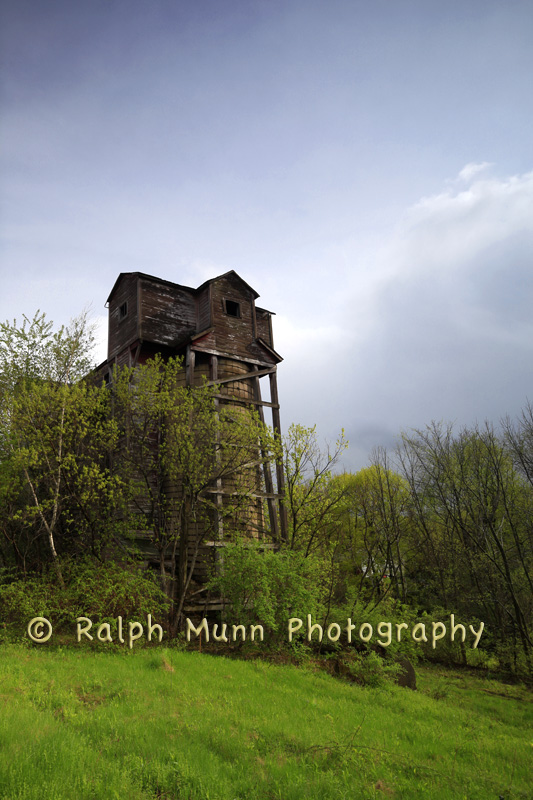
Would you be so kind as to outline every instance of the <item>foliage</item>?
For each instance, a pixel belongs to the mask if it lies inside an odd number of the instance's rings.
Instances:
[[[320,448],[316,434],[316,426],[306,427],[302,425],[292,424],[283,440],[285,479],[285,504],[288,513],[289,527],[289,547],[303,551],[307,555],[319,549],[323,543],[324,537],[337,514],[343,489],[333,479],[332,471],[348,445],[342,431],[333,449],[327,446],[325,450]]]
[[[125,618],[145,618],[149,613],[157,621],[164,619],[167,611],[167,600],[157,585],[152,575],[133,563],[120,564],[112,561],[102,563],[86,558],[63,560],[64,587],[58,586],[54,573],[47,569],[42,576],[30,576],[0,586],[0,602],[2,609],[2,621],[8,634],[16,638],[25,636],[27,623],[34,617],[43,616],[50,620],[55,629],[72,631],[77,616],[88,616],[93,622],[115,621],[119,615]]]
[[[416,663],[421,654],[419,646],[408,633],[415,621],[419,621],[415,611],[410,607],[389,597],[377,606],[371,607],[363,600],[356,598],[352,603],[334,607],[328,618],[324,621],[324,625],[330,621],[339,623],[342,629],[346,624],[345,620],[350,619],[358,627],[363,623],[367,623],[372,626],[373,634],[372,639],[365,643],[354,636],[353,643],[349,647],[361,653],[367,653],[378,649],[383,656],[394,659],[404,656]],[[387,634],[379,635],[379,627],[382,622],[391,624],[391,642],[386,644],[388,638]],[[408,626],[399,643],[396,634],[396,624],[406,623]],[[344,633],[341,639],[341,644],[346,645]]]
[[[472,625],[475,630],[480,630],[481,620],[464,610],[459,619],[457,607],[447,610],[435,604],[430,612],[424,611],[417,615],[417,622],[425,623],[428,634],[428,642],[420,641],[413,648],[408,657],[412,660],[415,654],[420,658],[445,664],[466,666],[484,660],[476,657],[482,652],[481,648],[473,649],[471,645],[471,635],[468,626]],[[437,647],[433,648],[429,633],[431,625],[439,622],[443,623],[447,632],[445,636],[436,642]],[[454,613],[455,625],[459,622],[465,627],[468,634],[464,644],[459,630],[452,642],[450,634],[450,615]],[[493,645],[493,635],[484,625],[481,640],[483,649]]]
[[[342,487],[342,513],[339,524],[342,530],[342,541],[339,547],[337,560],[343,563],[340,594],[342,598],[353,595],[370,607],[376,607],[390,595],[405,601],[406,597],[405,570],[410,562],[409,531],[410,520],[407,512],[410,497],[408,483],[390,468],[386,454],[378,450],[371,465],[355,474],[336,475],[335,481]]]
[[[323,592],[320,562],[314,557],[305,558],[303,554],[286,549],[278,551],[263,548],[260,543],[237,542],[223,548],[223,564],[216,575],[210,582],[209,587],[221,593],[227,606],[224,616],[229,612],[231,621],[243,625],[262,624],[279,638],[286,638],[288,620],[292,617],[304,618],[309,614],[319,614],[320,599]]]
[[[65,553],[87,549],[98,556],[114,536],[113,523],[122,500],[120,481],[109,471],[108,460],[117,440],[117,428],[110,415],[109,398],[103,389],[81,379],[90,362],[89,355],[92,333],[85,313],[55,333],[44,315],[37,314],[30,323],[26,317],[21,328],[5,323],[0,326],[0,498],[2,551],[7,564],[13,559],[23,574],[45,560],[45,547],[54,565],[59,584],[64,585],[59,556]]]
[[[158,554],[162,586],[173,602],[172,625],[175,630],[182,624],[184,603],[189,591],[202,544],[206,541],[235,535],[253,525],[258,506],[254,496],[261,487],[260,467],[264,460],[271,460],[277,452],[278,445],[271,431],[261,421],[257,413],[244,408],[215,404],[218,387],[205,384],[187,386],[180,358],[164,361],[159,355],[134,369],[122,369],[114,374],[112,387],[114,418],[123,434],[116,468],[128,489],[133,515],[131,524],[146,535]],[[222,488],[219,503],[216,498],[217,484]]]
[[[365,614],[382,613],[390,601],[399,601],[416,616],[427,614],[436,621],[446,608],[467,621],[485,621],[483,647],[498,658],[502,668],[521,674],[532,674],[533,615],[533,410],[528,406],[516,424],[506,423],[505,435],[498,435],[490,425],[454,432],[452,427],[433,423],[425,429],[408,433],[391,459],[384,449],[375,451],[371,465],[355,474],[332,475],[326,467],[332,454],[320,452],[313,430],[295,428],[285,444],[288,492],[293,547],[305,553],[314,552],[322,559],[326,619],[333,619],[341,606],[359,606]],[[442,644],[431,655],[467,664],[466,649],[456,644],[452,649]]]
[[[437,423],[406,433],[393,456],[377,449],[369,466],[355,474],[334,474],[347,444],[342,431],[334,446],[319,446],[315,427],[292,425],[281,443],[253,410],[220,402],[219,387],[205,383],[188,386],[181,360],[157,357],[135,367],[116,370],[108,387],[97,385],[89,372],[92,331],[85,313],[56,332],[43,313],[0,326],[0,576],[10,605],[70,608],[81,577],[91,584],[82,562],[74,569],[75,559],[87,555],[105,571],[117,557],[128,558],[138,547],[147,558],[158,560],[160,584],[170,603],[169,621],[174,634],[182,626],[186,600],[207,590],[193,577],[215,564],[218,571],[210,586],[225,595],[235,616],[266,624],[278,635],[290,614],[305,615],[316,608],[325,622],[355,609],[367,618],[395,613],[439,619],[447,608],[464,620],[484,620],[486,657],[517,674],[533,674],[533,407],[528,404],[517,421],[505,420],[499,434],[489,424],[459,430]],[[283,503],[289,524],[282,551],[272,553],[265,519],[261,466],[271,460],[283,461],[285,477]],[[465,648],[447,650],[443,643],[438,652],[449,660],[467,662]],[[252,530],[261,544],[242,544]],[[57,587],[52,590],[50,564],[54,570]],[[16,579],[27,579],[28,595]],[[109,583],[119,591],[110,571]]]
[[[365,654],[354,651],[344,651],[339,658],[342,666],[342,673],[358,684],[374,688],[382,688],[389,687],[391,679],[395,680],[401,670],[401,666],[397,663],[391,660],[380,657],[375,651],[371,651]]]
[[[72,320],[68,326],[62,326],[58,331],[53,332],[53,321],[47,320],[45,314],[38,311],[31,320],[24,315],[22,325],[16,321],[0,323],[0,391],[2,398],[16,389],[38,381],[49,381],[61,384],[73,383],[87,375],[92,366],[91,352],[94,346],[94,327],[89,324],[87,310]]]
[[[483,429],[464,430],[453,436],[452,428],[434,424],[423,431],[416,431],[404,438],[399,460],[409,484],[412,498],[413,537],[424,561],[435,573],[437,580],[432,583],[432,604],[456,609],[483,620],[500,641],[513,642],[513,648],[521,650],[528,673],[533,673],[531,660],[533,608],[533,576],[532,497],[530,489],[514,468],[511,453],[489,424]]]

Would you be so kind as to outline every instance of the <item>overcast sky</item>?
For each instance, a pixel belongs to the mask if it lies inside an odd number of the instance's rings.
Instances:
[[[346,468],[363,467],[373,446],[392,444],[399,431],[441,419],[461,425],[516,414],[533,394],[533,158],[532,146],[533,2],[523,0],[99,0],[1,0],[1,253],[0,320],[31,316],[39,308],[59,324],[90,306],[105,339],[105,301],[119,272],[140,271],[193,287],[232,268],[261,294],[257,304],[274,311],[274,345],[284,359],[278,370],[283,423],[317,424],[320,436],[333,439],[343,426],[351,443]],[[103,343],[96,360],[106,357]]]

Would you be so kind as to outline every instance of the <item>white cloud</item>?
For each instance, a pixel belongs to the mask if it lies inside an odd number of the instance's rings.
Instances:
[[[469,187],[447,183],[442,190],[422,199],[408,209],[394,232],[384,241],[372,264],[373,287],[366,285],[363,327],[357,313],[352,313],[352,336],[347,343],[345,333],[333,339],[336,364],[343,366],[328,378],[329,397],[315,413],[322,430],[332,418],[351,432],[356,466],[362,464],[364,450],[374,436],[373,445],[390,445],[392,436],[407,428],[421,426],[436,418],[467,424],[487,418],[497,423],[504,414],[516,414],[531,390],[531,379],[524,365],[533,359],[533,320],[530,313],[533,295],[533,172],[501,177],[485,177],[484,171],[473,172]],[[357,310],[360,299],[355,279],[346,306]]]
[[[482,172],[485,172],[488,168],[492,166],[492,162],[485,162],[478,163],[472,162],[465,165],[458,175],[458,180],[466,182],[470,181],[474,177]]]
[[[307,356],[312,352],[314,358],[320,360],[325,359],[331,351],[331,342],[346,341],[347,337],[351,338],[351,332],[337,325],[319,325],[310,327],[303,326],[283,315],[279,314],[274,318],[276,347],[285,358],[290,357],[295,359]]]
[[[466,260],[470,259],[483,250],[507,239],[516,233],[526,231],[533,232],[533,172],[503,178],[477,179],[466,189],[458,190],[450,186],[445,191],[422,199],[409,209],[400,227],[392,248],[397,250],[396,257],[398,271],[403,273],[437,268],[447,274],[462,271]]]

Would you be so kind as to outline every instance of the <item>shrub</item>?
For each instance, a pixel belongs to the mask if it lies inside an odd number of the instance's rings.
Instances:
[[[459,615],[455,611],[455,623],[463,624],[467,632],[464,644],[458,632],[452,643],[450,635],[450,617],[453,612],[448,611],[442,608],[434,608],[429,614],[425,613],[420,617],[420,621],[425,622],[428,627],[434,622],[441,622],[446,626],[447,634],[437,642],[434,649],[430,642],[420,644],[420,654],[430,661],[434,661],[451,665],[461,665],[466,666],[470,661],[471,652],[476,654],[476,661],[480,658],[480,650],[472,651],[472,635],[469,631],[468,625],[472,625],[477,630],[480,625],[480,620],[473,616]],[[482,646],[486,646],[491,638],[485,626],[480,642]]]
[[[152,576],[135,564],[102,563],[87,559],[79,560],[71,559],[62,563],[65,586],[64,590],[59,586],[54,572],[50,569],[39,576],[16,580],[0,586],[0,602],[5,635],[11,638],[25,637],[27,623],[34,617],[43,616],[50,620],[55,630],[62,630],[72,626],[78,616],[88,616],[94,623],[107,622],[114,623],[117,617],[121,615],[124,619],[145,618],[150,613],[156,622],[164,622],[168,613],[168,602]]]
[[[344,652],[339,659],[339,665],[341,673],[345,675],[358,684],[374,688],[381,687],[388,685],[397,678],[402,669],[399,664],[391,660],[382,658],[372,651],[365,654],[353,652]]]
[[[230,621],[240,624],[261,624],[275,634],[278,640],[286,630],[289,617],[301,617],[319,612],[321,564],[315,559],[290,550],[275,551],[263,548],[257,543],[236,543],[225,546],[223,554],[223,570],[209,581],[209,588],[220,591],[224,598]]]
[[[392,660],[403,656],[415,663],[421,654],[419,644],[413,641],[409,631],[415,623],[415,611],[391,598],[383,601],[375,608],[370,608],[366,605],[358,601],[350,605],[336,606],[331,608],[326,622],[323,627],[332,622],[337,622],[343,632],[339,642],[339,647],[346,647],[364,654],[373,651],[378,651],[388,659]],[[372,626],[372,637],[367,643],[358,638],[359,628],[364,622]],[[352,634],[352,642],[348,643],[345,630],[348,617],[356,627]],[[385,644],[388,637],[380,632],[384,629],[379,627],[381,623],[391,623],[391,639],[390,644]],[[397,640],[397,631],[396,624],[406,623],[409,629],[403,630],[400,643]]]

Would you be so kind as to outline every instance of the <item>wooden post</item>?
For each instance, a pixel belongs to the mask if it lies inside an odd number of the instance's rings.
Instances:
[[[272,407],[273,428],[281,440],[281,430],[278,393],[277,388],[277,372],[275,369],[269,376]],[[288,535],[288,521],[286,508],[283,501],[283,497],[280,497],[279,501],[280,517],[280,529],[282,541],[286,542]],[[279,494],[283,496],[284,492],[285,486],[283,463],[282,455],[276,462],[277,486]]]
[[[275,542],[279,542],[279,529],[278,520],[276,512],[274,498],[268,496],[267,502],[272,535]],[[274,488],[268,455],[262,447],[261,454],[263,461],[263,468],[265,483],[265,490],[268,495],[274,494]],[[258,409],[260,420],[264,425],[264,414],[261,402],[261,398],[260,381],[259,377],[254,377],[254,396],[256,401],[258,401]]]
[[[191,345],[187,345],[186,356],[186,379],[187,385],[194,385],[195,355],[195,351],[191,348]]]
[[[222,480],[219,476],[216,481],[217,532],[218,536],[218,539],[222,540],[224,535],[224,528],[222,514]],[[218,376],[218,357],[215,355],[210,355],[210,381],[216,383]],[[220,402],[216,397],[215,399],[215,413],[217,416]],[[222,556],[218,554],[218,551],[215,551],[215,559],[219,562],[223,561]]]

